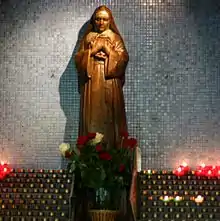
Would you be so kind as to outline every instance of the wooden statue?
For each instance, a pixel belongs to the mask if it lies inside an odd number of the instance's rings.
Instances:
[[[80,107],[80,118],[79,135],[86,135],[90,132],[98,132],[104,134],[105,140],[111,147],[115,147],[120,141],[120,132],[127,132],[127,127],[123,91],[123,87],[125,79],[125,71],[129,58],[124,42],[115,24],[111,11],[105,6],[100,6],[95,11],[92,16],[86,32],[83,38],[79,49],[75,57],[76,66],[79,76],[81,102]]]

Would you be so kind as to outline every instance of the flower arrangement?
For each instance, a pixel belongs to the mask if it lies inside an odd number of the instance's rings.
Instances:
[[[125,189],[129,188],[131,182],[132,174],[132,168],[133,162],[134,150],[137,144],[136,139],[128,137],[128,133],[121,134],[121,142],[119,146],[114,148],[108,148],[104,140],[104,135],[100,133],[90,133],[86,136],[82,136],[78,137],[76,145],[73,145],[66,143],[61,144],[59,148],[62,156],[68,159],[70,162],[68,166],[71,172],[77,173],[80,177],[80,185],[83,187],[90,188],[96,190],[106,190],[114,195]]]

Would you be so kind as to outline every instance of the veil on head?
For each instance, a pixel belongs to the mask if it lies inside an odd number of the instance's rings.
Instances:
[[[115,23],[111,10],[104,5],[102,5],[95,9],[95,10],[89,22],[88,26],[82,39],[84,39],[87,35],[88,34],[92,31],[94,31],[94,24],[95,16],[98,11],[104,10],[109,14],[110,18],[110,22],[109,29],[110,29],[116,34],[120,37],[120,38],[123,43],[123,40],[119,31]]]

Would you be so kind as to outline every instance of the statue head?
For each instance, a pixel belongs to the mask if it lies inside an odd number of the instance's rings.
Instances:
[[[105,6],[101,6],[97,8],[93,14],[92,18],[92,22],[94,27],[94,30],[100,33],[101,33],[106,30],[109,29],[111,23],[112,17],[112,15],[109,9]]]
[[[91,18],[90,23],[92,25],[92,29],[93,31],[102,32],[108,29],[110,29],[117,34],[120,35],[120,34],[115,24],[114,19],[112,13],[110,9],[104,5],[102,5],[95,9],[95,10]]]
[[[84,38],[91,32],[102,32],[108,29],[112,30],[112,31],[120,37],[122,42],[123,42],[123,40],[117,27],[114,21],[114,19],[111,10],[104,5],[102,5],[95,9],[95,10],[90,20],[86,30],[85,31],[82,39],[86,39]]]

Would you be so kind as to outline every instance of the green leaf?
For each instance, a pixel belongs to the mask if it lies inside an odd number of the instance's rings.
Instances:
[[[71,173],[75,171],[76,167],[74,160],[70,165],[70,171]]]
[[[103,168],[85,168],[81,171],[81,175],[83,180],[84,185],[88,187],[96,189],[102,187],[104,181],[106,177],[106,176],[105,172]]]

